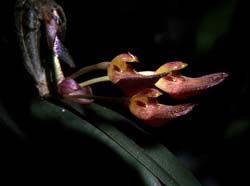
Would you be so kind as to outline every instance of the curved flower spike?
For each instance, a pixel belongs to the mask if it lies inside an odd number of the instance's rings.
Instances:
[[[177,72],[171,72],[171,73],[164,77],[159,80],[155,85],[157,87],[163,91],[169,94],[172,98],[179,99],[186,99],[199,94],[203,93],[207,91],[211,88],[219,84],[228,77],[228,74],[220,72],[207,75],[195,78],[188,77],[184,76]]]
[[[150,72],[150,74],[146,74],[140,73],[134,70],[134,68],[129,64],[127,63],[135,62],[139,62],[137,57],[129,53],[124,53],[126,54],[121,54],[115,57],[111,62],[108,67],[108,76],[111,81],[115,84],[121,88],[126,95],[131,96],[138,92],[138,91],[154,86],[154,85],[160,78],[165,76],[169,72],[163,72],[161,71],[160,73]]]
[[[80,87],[74,79],[70,78],[65,78],[62,82],[58,84],[58,93],[63,96],[69,96],[68,98],[69,98],[73,101],[82,104],[88,104],[93,102],[93,100],[92,99],[80,98],[70,98],[70,96],[78,95],[82,95],[89,96],[87,95],[91,96],[92,95],[92,91],[90,87],[89,86],[81,87]]]
[[[190,103],[186,104],[175,105],[175,106],[166,105],[158,103],[157,98],[158,97],[163,94],[159,91],[159,90],[151,88],[150,89],[146,89],[140,92],[133,96],[130,100],[129,106],[130,112],[138,118],[144,121],[145,123],[155,127],[158,126],[165,124],[172,119],[179,117],[188,113],[192,110],[195,105]]]

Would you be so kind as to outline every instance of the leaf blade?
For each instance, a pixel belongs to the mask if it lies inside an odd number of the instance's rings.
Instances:
[[[84,107],[84,111],[81,107],[75,107],[72,109],[62,112],[61,109],[68,108],[63,106],[59,107],[46,101],[44,102],[37,102],[35,106],[33,105],[31,109],[34,115],[36,114],[36,109],[42,109],[45,115],[38,117],[45,118],[52,114],[54,118],[56,118],[63,121],[63,125],[70,128],[81,132],[86,135],[88,135],[97,140],[101,142],[107,146],[120,156],[123,160],[138,171],[146,184],[158,185],[162,183],[169,186],[182,186],[186,185],[185,182],[179,182],[175,175],[165,167],[160,165],[160,163],[157,159],[157,154],[151,154],[146,148],[146,150],[137,145],[134,141],[125,135],[115,127],[109,123],[109,119],[116,119],[116,123],[118,122],[117,120],[123,120],[123,122],[130,122],[126,118],[104,107],[94,104],[90,107]],[[91,124],[87,121],[83,119],[88,113],[93,112],[99,113],[104,113],[103,110],[113,114],[106,114],[106,121],[101,117],[96,117],[95,115],[96,121],[91,120]],[[146,175],[150,176],[147,181]],[[196,183],[192,185],[200,185]],[[55,110],[52,112],[48,110]],[[52,109],[48,109],[49,106]]]

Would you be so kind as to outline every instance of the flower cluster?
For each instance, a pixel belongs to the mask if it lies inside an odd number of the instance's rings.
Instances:
[[[179,100],[185,100],[191,97],[205,92],[223,81],[228,75],[222,72],[207,75],[195,78],[188,77],[181,75],[180,70],[186,67],[188,65],[180,61],[168,62],[164,64],[154,71],[147,71],[137,72],[131,64],[139,62],[137,57],[129,53],[125,53],[117,56],[110,62],[104,62],[83,68],[69,77],[62,80],[58,85],[58,92],[64,97],[81,104],[89,104],[99,97],[98,96],[94,96],[90,87],[91,84],[106,81],[110,81],[122,90],[127,99],[127,105],[131,113],[139,119],[152,126],[160,126],[175,118],[186,114],[190,112],[196,104],[191,103],[187,103],[175,105],[167,105],[159,103],[157,99],[160,96],[164,96],[164,94],[168,94],[171,98]],[[95,69],[102,69],[107,71],[107,76],[92,79],[78,84],[74,79],[80,75]]]
[[[167,94],[174,99],[180,99],[185,100],[193,96],[203,93],[223,81],[228,75],[225,73],[216,73],[196,78],[192,78],[181,75],[180,70],[188,65],[180,61],[169,62],[164,64],[154,71],[149,71],[137,72],[131,63],[139,62],[138,58],[130,53],[126,53],[118,55],[108,62],[104,62],[85,67],[76,72],[70,76],[65,78],[60,65],[61,61],[66,63],[71,67],[75,67],[72,57],[62,43],[66,29],[66,18],[63,9],[53,1],[19,1],[16,7],[16,26],[18,30],[18,35],[23,54],[24,62],[26,68],[31,75],[38,89],[40,96],[47,97],[52,95],[61,96],[66,99],[69,99],[80,104],[89,104],[99,99],[120,100],[124,101],[132,114],[146,123],[155,126],[160,126],[172,119],[186,114],[191,111],[195,104],[190,103],[175,105],[166,105],[162,104],[157,101],[157,97]],[[126,97],[125,99],[97,96],[93,95],[90,85],[108,80],[121,89]],[[52,64],[41,63],[48,57],[43,57],[39,52],[41,29],[45,30],[47,44],[52,60]],[[107,75],[102,77],[95,78],[79,83],[75,79],[79,76],[90,71],[99,69],[106,70]],[[28,10],[28,14],[24,12]]]

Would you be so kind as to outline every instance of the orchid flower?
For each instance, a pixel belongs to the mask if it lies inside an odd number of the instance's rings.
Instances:
[[[180,70],[186,67],[188,65],[180,61],[167,62],[161,66],[155,71],[147,71],[137,72],[130,63],[138,62],[138,58],[129,53],[127,54],[121,54],[115,57],[108,66],[108,76],[112,82],[122,89],[125,94],[130,97],[129,108],[132,114],[136,116],[136,117],[153,126],[159,126],[174,118],[181,116],[191,111],[195,104],[191,104],[191,103],[172,106],[168,105],[159,104],[156,99],[159,96],[164,94],[157,89],[159,89],[166,93],[171,97],[177,99],[186,99],[204,92],[221,83],[228,75],[222,72],[211,74],[196,78],[185,77],[180,74]]]
[[[168,72],[169,71],[163,71],[163,70],[158,73],[144,74],[141,73],[136,71],[130,63],[132,63],[139,62],[138,58],[130,53],[125,53],[117,56],[112,60],[108,67],[108,76],[111,82],[115,84],[122,89],[125,94],[129,96],[131,96],[143,89],[152,87],[160,78],[166,76]]]
[[[223,72],[215,73],[194,78],[188,77],[181,75],[179,71],[174,71],[159,80],[155,85],[158,88],[167,93],[171,97],[177,99],[187,99],[205,92],[209,90],[213,87],[219,84],[223,81],[228,77],[228,74],[227,74]]]
[[[139,92],[135,95],[131,97],[129,105],[129,108],[132,114],[146,123],[152,126],[160,126],[164,124],[165,124],[172,119],[179,117],[188,113],[192,110],[195,105],[190,103],[185,104],[173,105],[175,106],[161,104],[157,101],[157,97],[163,95],[159,90],[151,88],[149,88]]]
[[[168,94],[170,97],[178,99],[186,99],[204,92],[222,82],[227,77],[227,73],[216,73],[196,78],[185,77],[180,74],[180,70],[186,67],[188,65],[180,61],[167,62],[154,71],[143,71],[139,72],[134,69],[131,63],[137,63],[139,62],[138,58],[130,53],[123,53],[115,57],[109,62],[103,62],[82,68],[77,72],[66,78],[61,78],[62,80],[58,84],[58,93],[64,97],[81,104],[89,104],[96,100],[103,99],[112,101],[113,100],[119,100],[123,101],[133,115],[141,120],[146,124],[156,127],[167,123],[173,119],[184,115],[190,112],[196,104],[188,103],[173,105],[162,104],[157,101],[158,96],[164,96],[164,93]],[[124,93],[125,97],[117,98],[119,97],[110,97],[94,96],[90,86],[95,83],[99,83],[104,81],[109,81],[118,86]],[[79,83],[76,82],[75,78],[90,71],[99,69],[107,71],[107,76],[103,76],[95,78]]]

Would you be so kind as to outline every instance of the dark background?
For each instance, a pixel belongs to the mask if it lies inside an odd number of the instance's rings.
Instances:
[[[246,29],[248,21],[247,6],[241,1],[218,0],[190,1],[179,0],[175,1],[152,1],[144,2],[128,0],[83,2],[58,0],[64,9],[68,20],[68,26],[65,44],[79,67],[111,59],[119,53],[130,52],[138,57],[142,63],[137,67],[146,70],[155,69],[164,62],[175,60],[182,60],[190,65],[182,71],[185,75],[194,77],[216,72],[225,72],[229,74],[229,78],[210,92],[199,98],[201,104],[190,114],[173,122],[169,125],[158,129],[147,129],[162,140],[165,145],[187,166],[204,186],[239,185],[248,185],[249,129],[249,113],[247,97],[249,93],[248,45],[247,41],[248,35]],[[1,5],[1,43],[0,47],[1,55],[0,82],[1,87],[0,96],[0,140],[1,168],[8,181],[18,180],[33,183],[33,177],[37,182],[50,180],[62,183],[68,180],[71,185],[84,179],[87,185],[109,184],[114,185],[135,185],[136,176],[131,169],[115,155],[97,142],[57,127],[51,129],[43,127],[42,123],[34,126],[29,119],[26,110],[35,91],[29,77],[23,67],[17,42],[14,24],[14,1],[9,1]],[[12,121],[18,124],[21,129],[28,135],[28,142],[20,140],[11,125]],[[114,94],[115,90],[109,89],[109,85],[103,84],[94,89],[99,94]],[[209,39],[203,38],[205,44],[197,41],[200,35]],[[65,65],[66,74],[73,72]],[[99,180],[100,175],[105,175],[104,179]],[[231,14],[226,14],[227,10],[232,10]],[[208,33],[202,35],[203,28]],[[120,112],[127,114],[121,108]],[[220,27],[226,22],[228,25]],[[209,46],[211,40],[213,44]],[[80,150],[84,147],[85,151]]]

